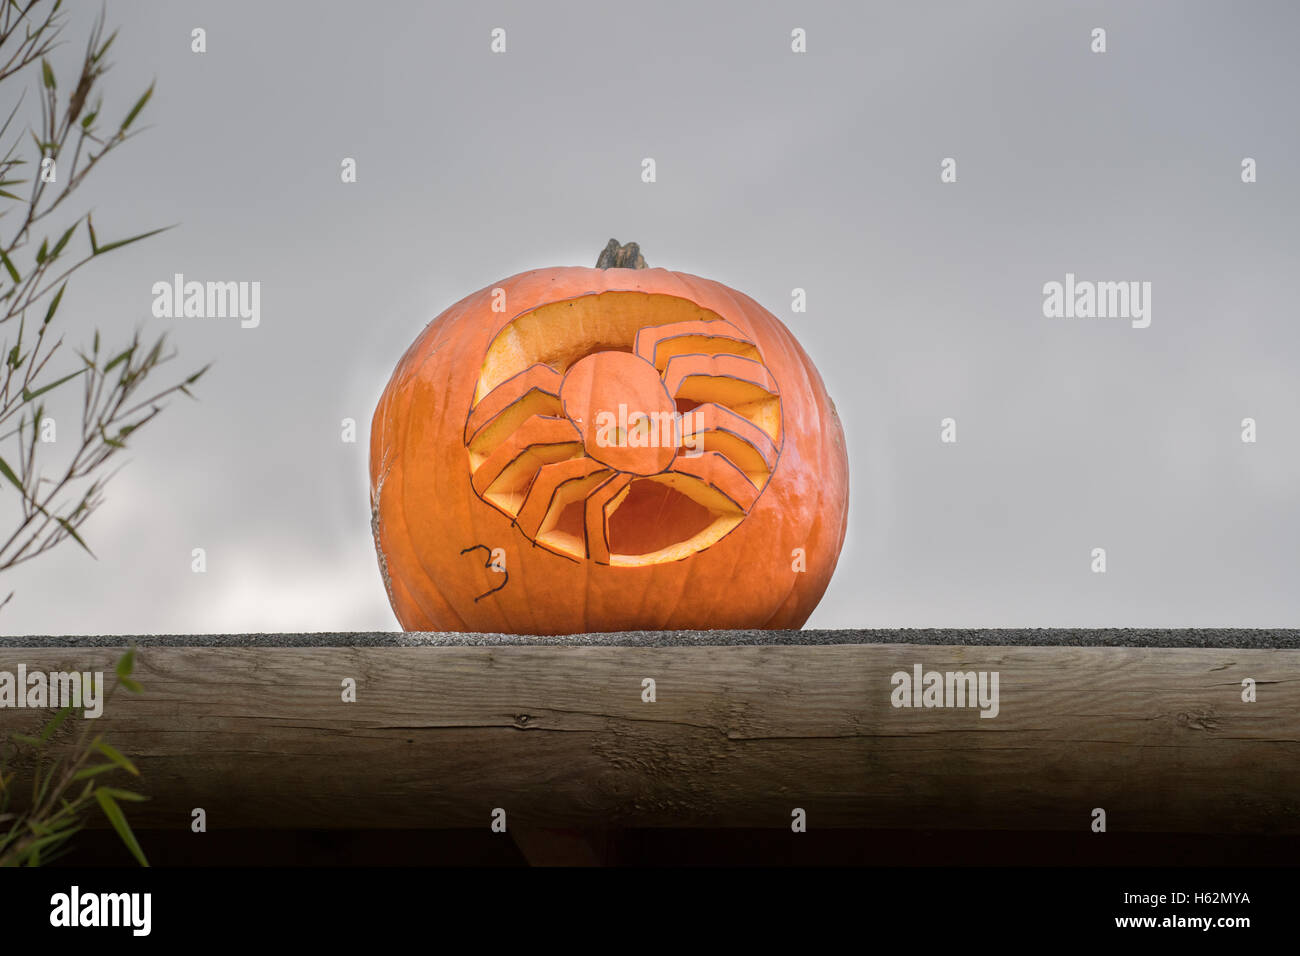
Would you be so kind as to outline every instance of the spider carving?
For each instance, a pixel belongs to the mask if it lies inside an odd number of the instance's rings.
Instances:
[[[616,566],[641,566],[682,559],[715,543],[745,518],[766,486],[781,451],[780,391],[755,345],[732,323],[716,318],[647,326],[636,330],[632,342],[605,344],[571,361],[538,361],[485,391],[471,409],[465,431],[474,492],[505,515],[535,544],[573,560]]]

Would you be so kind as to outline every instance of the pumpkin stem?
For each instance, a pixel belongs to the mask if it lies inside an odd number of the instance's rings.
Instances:
[[[635,241],[622,246],[616,239],[611,238],[598,257],[596,268],[602,269],[617,268],[644,269],[649,267],[640,252],[639,246]]]

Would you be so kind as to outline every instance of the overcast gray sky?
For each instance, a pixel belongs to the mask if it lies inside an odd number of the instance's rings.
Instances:
[[[141,435],[85,533],[99,560],[70,545],[4,576],[3,633],[176,632],[395,629],[369,538],[366,457],[370,414],[398,358],[426,322],[464,295],[526,268],[591,263],[609,237],[640,242],[649,263],[717,279],[752,295],[791,327],[819,367],[845,425],[852,475],[850,530],[835,579],[809,626],[1296,626],[1300,604],[1300,326],[1298,322],[1300,9],[1292,3],[472,3],[146,2],[109,2],[108,19],[121,28],[107,87],[121,112],[153,76],[159,85],[145,117],[153,127],[98,170],[83,195],[101,234],[125,235],[170,222],[180,227],[98,263],[71,284],[63,309],[70,339],[170,329],[187,365],[216,362],[195,403],[179,401]],[[151,318],[152,285],[179,272],[191,279],[261,282],[261,321]],[[1152,283],[1152,323],[1043,317],[1043,286],[1066,276]],[[79,48],[98,5],[78,3],[71,34]],[[342,158],[357,158],[358,183],[340,183]],[[360,423],[356,445],[339,440],[343,417]],[[489,52],[491,28],[507,30],[507,53]],[[957,420],[957,444],[939,442],[942,418]],[[1092,548],[1107,548],[1107,574],[1091,573]],[[1257,159],[1258,183],[1241,183],[1242,158]],[[807,54],[790,52],[792,28],[807,30]],[[1090,52],[1092,28],[1107,29],[1107,53]],[[791,313],[792,288],[807,289],[808,312]],[[943,158],[956,158],[957,183],[939,182]],[[207,573],[191,573],[192,548],[207,549]],[[207,30],[207,53],[190,52],[192,28]],[[657,160],[657,183],[640,181],[642,158]],[[1240,421],[1258,421],[1258,442],[1242,443]]]

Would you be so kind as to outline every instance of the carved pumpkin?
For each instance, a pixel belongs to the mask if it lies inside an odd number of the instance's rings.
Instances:
[[[812,612],[832,577],[846,529],[848,478],[843,434],[835,409],[810,359],[779,320],[745,295],[705,278],[647,267],[636,245],[611,241],[594,268],[564,267],[523,272],[461,300],[428,325],[399,362],[373,416],[370,454],[372,525],[382,575],[394,610],[404,629],[481,632],[564,633],[649,629],[799,628]]]

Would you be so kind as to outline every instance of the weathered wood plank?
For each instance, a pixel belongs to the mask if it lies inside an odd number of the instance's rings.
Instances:
[[[96,728],[139,764],[150,802],[131,809],[136,825],[188,827],[192,808],[204,807],[211,827],[487,827],[493,808],[505,808],[511,828],[594,828],[628,826],[788,826],[795,806],[817,827],[1073,829],[1087,828],[1093,807],[1106,808],[1110,830],[1300,833],[1300,650],[837,644],[818,646],[219,647],[145,647],[138,651],[137,675],[146,693],[114,697]],[[975,709],[894,708],[890,675],[918,663],[927,671],[998,671],[1000,713],[988,720]],[[118,652],[108,648],[0,647],[0,670],[110,670]],[[29,729],[38,713],[0,709],[0,730]],[[1258,681],[1258,701],[1243,703],[1241,681]],[[642,702],[642,679],[656,680],[657,702]],[[341,701],[343,679],[357,681],[357,702]]]

